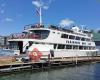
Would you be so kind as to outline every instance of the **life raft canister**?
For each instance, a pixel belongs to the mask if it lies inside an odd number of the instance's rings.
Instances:
[[[42,53],[36,48],[34,48],[29,54],[30,59],[36,61],[34,62],[38,62],[42,55]]]

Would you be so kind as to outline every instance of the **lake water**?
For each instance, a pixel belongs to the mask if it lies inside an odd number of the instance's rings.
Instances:
[[[0,56],[13,56],[14,55],[14,51],[13,50],[5,49],[0,49]]]
[[[44,71],[37,72],[33,71],[21,72],[14,74],[6,75],[4,76],[0,76],[0,80],[100,80],[100,63],[92,63],[90,64],[85,64],[80,66],[70,67],[55,69],[48,70]]]

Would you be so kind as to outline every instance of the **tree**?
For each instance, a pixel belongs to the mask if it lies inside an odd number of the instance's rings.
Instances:
[[[100,30],[98,30],[97,33],[100,33]]]

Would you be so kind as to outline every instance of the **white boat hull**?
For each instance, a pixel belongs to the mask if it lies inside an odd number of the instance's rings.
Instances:
[[[54,58],[60,58],[64,57],[62,58],[67,57],[77,57],[75,56],[80,57],[89,57],[92,56],[90,57],[95,56],[99,56],[100,54],[99,55],[98,51],[94,50],[88,51],[90,50],[61,50],[59,51],[54,51]],[[51,54],[50,51],[41,51],[42,55],[42,59],[43,58],[47,58],[49,54]],[[51,55],[49,56],[52,57]],[[44,56],[45,56],[46,57],[44,57]]]

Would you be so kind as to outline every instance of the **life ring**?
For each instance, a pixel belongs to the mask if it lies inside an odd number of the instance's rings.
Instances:
[[[29,53],[29,57],[30,59],[36,61],[34,62],[38,62],[40,59],[42,55],[42,53],[36,48],[35,48]]]

